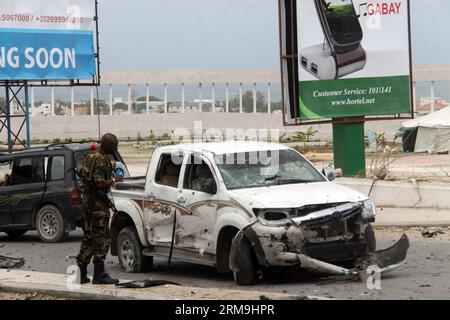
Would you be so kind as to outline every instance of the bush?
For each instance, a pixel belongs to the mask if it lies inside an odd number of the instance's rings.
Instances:
[[[155,142],[156,138],[155,133],[154,135],[153,130],[150,131],[149,139],[151,142]]]
[[[40,144],[41,142],[41,140],[36,138],[32,138],[34,139],[31,139],[31,144],[34,144],[32,145],[36,144]]]
[[[168,133],[164,133],[161,138],[161,140],[171,140],[171,138],[169,134]]]

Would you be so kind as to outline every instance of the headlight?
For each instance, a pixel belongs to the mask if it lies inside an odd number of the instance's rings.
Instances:
[[[376,215],[376,208],[374,203],[370,200],[367,200],[363,202],[364,208],[362,214],[362,215],[365,220],[369,220],[369,221],[374,219]]]
[[[263,224],[269,226],[283,226],[290,223],[291,221],[289,213],[287,210],[265,209],[254,209],[254,212],[258,218],[259,221]]]

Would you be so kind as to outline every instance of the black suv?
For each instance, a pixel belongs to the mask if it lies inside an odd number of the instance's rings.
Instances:
[[[0,232],[4,232],[13,237],[18,237],[30,230],[37,230],[42,241],[52,243],[61,241],[73,230],[81,225],[81,207],[79,181],[77,173],[85,156],[92,151],[92,144],[86,143],[82,144],[75,143],[71,144],[50,145],[45,147],[28,149],[0,155]],[[118,152],[111,160],[125,163]]]

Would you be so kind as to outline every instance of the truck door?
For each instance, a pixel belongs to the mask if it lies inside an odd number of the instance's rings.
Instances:
[[[144,196],[144,216],[145,226],[147,233],[147,237],[150,244],[161,245],[167,244],[170,245],[172,238],[174,220],[174,216],[179,209],[177,199],[179,196],[181,187],[180,182],[180,175],[182,167],[183,158],[183,154],[162,153],[158,157],[158,154],[155,155],[158,162],[156,168],[150,168],[149,173],[154,172],[153,176],[149,178]]]
[[[182,248],[191,248],[199,251],[200,255],[204,252],[209,253],[215,253],[215,225],[217,205],[217,180],[211,167],[208,160],[200,154],[189,154],[186,158],[186,163],[183,178],[183,187],[177,201],[181,205],[185,206],[188,210],[185,214],[181,214],[177,219],[177,247]]]
[[[0,162],[0,226],[12,225],[11,206],[11,198],[12,194],[10,184],[11,175],[13,162],[12,159],[2,159]]]
[[[44,160],[44,156],[34,157],[18,158],[14,160],[12,175],[12,190],[16,198],[12,205],[12,218],[15,225],[32,226],[32,220],[33,208],[41,202],[45,187]]]

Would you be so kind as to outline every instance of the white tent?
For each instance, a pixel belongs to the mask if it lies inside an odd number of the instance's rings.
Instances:
[[[450,150],[450,106],[420,118],[404,122],[402,126],[409,129],[416,128],[418,129],[416,142],[415,145],[415,152],[438,152],[436,153],[447,152]]]

